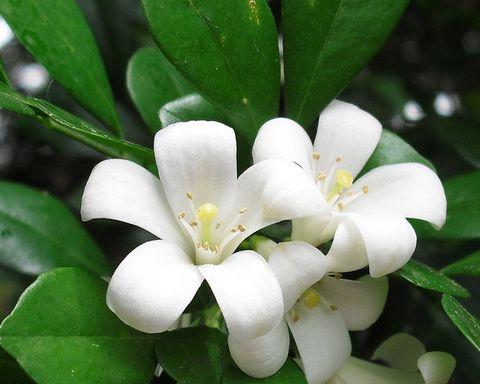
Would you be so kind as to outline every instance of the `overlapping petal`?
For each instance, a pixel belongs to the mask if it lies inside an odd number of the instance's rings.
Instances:
[[[418,360],[418,367],[423,378],[426,384],[448,384],[450,378],[456,366],[456,361],[454,357],[448,353],[437,351],[432,351],[421,356]]]
[[[107,303],[110,309],[125,323],[141,331],[149,333],[157,333],[165,331],[177,320],[194,296],[203,281],[202,276],[187,254],[175,244],[160,240],[145,243],[133,250],[122,262],[114,273],[109,284],[107,294]]]
[[[405,371],[409,371],[414,372],[418,370],[417,362],[420,357],[427,352],[423,344],[417,338],[405,333],[399,333],[390,337],[381,343],[374,352],[372,356],[372,360],[379,360],[393,368],[399,369]]]

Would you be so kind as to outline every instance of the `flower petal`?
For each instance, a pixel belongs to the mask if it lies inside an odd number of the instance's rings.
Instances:
[[[306,242],[314,246],[318,246],[332,239],[338,226],[340,217],[331,215],[332,214],[324,214],[313,217],[309,217],[292,220],[292,240],[301,241]]]
[[[158,240],[145,243],[133,250],[122,262],[114,273],[109,284],[107,294],[107,303],[110,309],[125,323],[141,331],[149,333],[157,333],[165,331],[176,321],[193,298],[204,279],[187,254],[175,244],[166,241]]]
[[[81,212],[82,220],[87,221],[93,219],[103,218],[117,220],[138,226],[161,238],[178,244],[183,248],[187,250],[191,247],[185,238],[173,215],[164,193],[160,180],[144,168],[130,161],[117,159],[103,161],[95,166],[87,182],[82,199]]]
[[[245,230],[236,237],[227,248],[226,254],[233,252],[240,243],[247,237],[258,230],[279,221],[320,214],[329,211],[329,207],[326,202],[324,197],[310,177],[301,167],[290,161],[281,159],[269,159],[256,164],[249,168],[239,177],[234,212],[237,218],[235,224],[228,225],[224,230],[229,230],[233,226],[241,223]],[[237,215],[238,211],[248,208],[242,215]]]
[[[374,352],[372,356],[372,360],[380,360],[384,363],[386,363],[391,367],[405,371],[416,372],[418,369],[417,361],[426,351],[424,346],[417,338],[405,333],[399,333],[390,337],[381,343]]]
[[[274,329],[283,317],[283,304],[282,293],[278,282],[273,272],[266,261],[258,254],[252,251],[242,251],[232,255],[218,265],[205,264],[197,267],[208,282],[214,294],[221,309],[230,333],[234,337],[239,340],[252,339],[264,335]]]
[[[385,306],[388,292],[388,279],[385,277],[374,279],[367,275],[356,281],[344,279],[340,279],[328,277],[317,283],[316,287],[320,294],[337,307],[345,321],[349,330],[354,331],[365,330],[378,320]]]
[[[428,221],[437,228],[441,228],[445,222],[446,214],[446,198],[441,181],[433,171],[424,165],[415,163],[386,165],[376,168],[364,175],[355,182],[351,190],[352,193],[360,192],[363,187],[368,186],[368,192],[347,205],[346,210],[359,213],[375,213],[389,211],[393,211],[406,218],[414,218]]]
[[[329,169],[336,164],[338,158],[342,160],[337,167],[349,171],[354,178],[363,167],[375,149],[379,141],[382,128],[378,120],[371,115],[352,104],[337,100],[333,100],[320,115],[318,125],[317,133],[314,144],[314,150],[320,154],[320,158],[316,162],[316,173],[321,172],[327,174]]]
[[[207,121],[192,121],[173,124],[159,131],[155,137],[155,154],[160,177],[170,204],[176,213],[183,211],[192,214],[192,205],[186,193],[191,193],[193,198],[194,206],[198,207],[205,203],[213,203],[223,210],[229,209],[234,198],[236,185],[236,143],[234,131],[230,128],[220,123]]]
[[[270,256],[269,263],[276,276],[281,286],[284,300],[285,311],[288,311],[305,291],[324,276],[327,271],[327,264],[325,255],[316,248],[309,244],[301,242],[288,242],[284,243],[279,243]]]
[[[309,384],[319,384],[323,383],[342,367],[351,352],[351,344],[350,339],[346,325],[339,311],[333,311],[323,297],[321,302],[313,308],[307,308],[304,304],[300,303],[295,306],[294,310],[298,318],[295,322],[291,311],[286,314],[286,319],[295,340],[302,362],[303,368]]]
[[[290,160],[298,164],[310,174],[312,173],[313,153],[313,145],[308,135],[302,127],[294,121],[286,118],[276,118],[266,122],[260,129],[255,140],[252,152],[254,163],[273,158],[280,158]]]
[[[434,352],[429,352],[421,356],[418,360],[418,367],[425,382],[425,384],[447,384],[456,366],[456,359],[451,355],[444,352],[432,351]]]
[[[371,277],[379,277],[400,269],[412,256],[416,246],[416,233],[406,219],[395,214],[379,214],[370,216],[348,213],[343,217],[355,226],[356,232],[348,224],[343,228],[350,228],[350,230],[340,234],[344,239],[341,246],[335,244],[335,237],[332,247],[327,256],[330,262],[330,270],[344,272],[355,270],[367,255],[370,273]],[[362,241],[363,247],[359,246]]]
[[[238,340],[230,335],[228,339],[228,343],[231,356],[240,369],[247,374],[256,378],[262,378],[267,377],[277,372],[284,364],[288,356],[290,339],[286,322],[282,320],[274,330],[262,336],[249,340]]]

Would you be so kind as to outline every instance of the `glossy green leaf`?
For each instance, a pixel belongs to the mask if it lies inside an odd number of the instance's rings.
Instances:
[[[442,269],[442,273],[449,275],[463,275],[480,276],[480,250],[458,261],[453,263]]]
[[[36,59],[43,64],[52,76],[81,104],[120,135],[121,132],[112,94],[106,73],[95,40],[83,15],[74,0],[44,0],[40,1],[18,0],[1,0],[0,5],[0,13],[5,19],[17,37]]]
[[[0,237],[2,245],[0,249],[0,264],[11,269],[30,275],[37,275],[57,267],[71,266],[83,268],[102,276],[110,276],[111,268],[98,247],[71,212],[56,198],[48,194],[35,189],[14,183],[6,182],[0,182]]]
[[[287,116],[297,121],[304,126],[310,125],[322,109],[343,90],[381,48],[404,12],[409,0],[335,0],[331,1],[309,0],[283,0],[282,5],[282,26],[284,38],[285,84],[285,101]]]
[[[34,383],[31,379],[22,369],[14,359],[9,355],[0,347],[0,370],[1,374],[2,384],[32,384]]]
[[[452,321],[459,329],[470,342],[480,351],[480,320],[476,318],[470,313],[453,297],[449,295],[443,295],[442,300],[442,305],[445,311]]]
[[[156,354],[161,365],[171,377],[172,377],[180,384],[220,384],[224,365],[225,358],[227,354],[227,340],[226,336],[216,329],[201,327],[186,328],[160,334],[156,346]]]
[[[197,89],[199,93],[215,106],[234,123],[234,127],[251,143],[255,137],[258,129],[265,121],[277,115],[279,106],[280,80],[278,40],[274,19],[265,0],[230,0],[227,5],[223,2],[215,0],[143,0],[146,16],[156,43],[175,66]]]
[[[157,132],[162,126],[160,122],[159,115],[160,108],[169,102],[187,94],[194,92],[193,86],[180,74],[164,56],[158,48],[149,47],[145,47],[136,52],[130,60],[127,72],[127,87],[134,102],[143,119],[153,133]]]
[[[73,268],[61,268],[42,275],[25,291],[11,315],[5,319],[0,328],[0,345],[14,357],[26,372],[39,384],[80,384],[91,383],[114,384],[148,384],[153,376],[156,364],[154,353],[154,336],[139,332],[121,322],[108,308],[105,302],[107,283],[98,277],[87,272]]]
[[[447,219],[443,228],[439,232],[424,223],[415,223],[415,228],[419,236],[426,238],[447,239],[459,239],[463,240],[472,239],[480,239],[480,172],[474,172],[457,176],[444,182],[444,186],[447,199]]]
[[[395,273],[415,285],[426,289],[461,297],[467,298],[470,297],[470,293],[463,287],[443,274],[424,264],[414,260],[410,260],[403,268]]]
[[[211,104],[198,94],[191,94],[165,104],[160,110],[159,116],[163,127],[165,127],[171,124],[184,121],[197,120],[208,120],[226,122],[226,117]]]
[[[275,374],[269,377],[262,379],[256,379],[247,375],[238,369],[234,364],[230,364],[225,371],[222,380],[222,384],[300,384],[307,384],[307,382],[304,374],[297,364],[292,359],[288,359],[282,368]]]
[[[151,170],[155,170],[155,162],[152,150],[111,136],[97,129],[92,125],[69,113],[45,101],[38,99],[25,97],[12,90],[2,83],[0,83],[0,107],[18,113],[35,118],[48,128],[59,131],[66,135],[111,157],[129,159]]]
[[[374,152],[364,167],[361,173],[365,173],[375,168],[383,165],[401,163],[414,162],[424,164],[434,171],[435,169],[431,162],[422,156],[411,146],[400,137],[389,130],[383,129],[380,140]]]

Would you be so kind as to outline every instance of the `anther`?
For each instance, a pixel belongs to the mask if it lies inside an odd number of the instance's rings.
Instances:
[[[177,215],[178,219],[184,219],[186,217],[186,213],[185,211],[181,211],[178,215],[178,217]]]
[[[315,161],[316,160],[320,159],[320,153],[318,152],[314,152],[312,153],[312,157]]]
[[[215,229],[218,230],[220,228],[221,224],[219,223],[218,222],[215,226]]]
[[[368,186],[364,186],[362,189],[363,193],[367,194],[369,191],[369,190]]]
[[[339,162],[343,159],[341,157],[337,157],[336,160],[336,162]]]
[[[339,272],[335,272],[334,276],[336,280],[337,279],[338,281],[338,279],[342,278],[343,275],[340,273]]]
[[[194,196],[192,192],[187,192],[186,195],[188,199],[193,200]]]
[[[231,228],[230,232],[234,233],[237,232],[237,228],[233,227],[235,228]]]
[[[322,173],[319,173],[318,176],[317,175],[319,181],[324,181],[326,178],[326,174]]]
[[[246,228],[241,224],[240,223],[237,227],[240,232],[245,232]]]
[[[209,248],[209,243],[206,241],[204,241],[202,245],[202,247],[204,250],[208,250]]]
[[[188,224],[192,227],[195,227],[199,224],[195,221],[193,221]]]
[[[331,304],[330,307],[331,310],[333,311],[337,311],[338,309],[338,308],[335,304]]]
[[[246,213],[245,212],[248,210],[245,206],[243,209],[242,207],[239,211],[240,214]]]
[[[299,317],[296,313],[293,317],[293,322],[295,323],[299,321]]]
[[[338,209],[343,210],[345,206],[344,205],[344,204],[340,202],[340,203],[337,204]]]

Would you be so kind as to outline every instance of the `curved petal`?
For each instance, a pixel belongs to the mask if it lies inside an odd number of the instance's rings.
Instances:
[[[292,120],[285,118],[275,118],[263,124],[258,133],[253,146],[252,153],[254,163],[273,158],[280,158],[290,160],[298,164],[310,174],[312,173],[313,151],[313,146],[309,137],[305,131],[299,124]]]
[[[342,160],[337,166],[348,171],[355,177],[363,167],[375,149],[379,141],[382,128],[378,120],[371,115],[352,104],[337,100],[333,100],[320,115],[318,125],[317,133],[314,144],[314,150],[320,154],[320,158],[316,163],[316,172],[328,174],[328,170],[336,164],[338,158]]]
[[[317,283],[316,287],[320,294],[338,309],[344,319],[349,330],[354,331],[365,330],[378,320],[385,306],[388,292],[388,279],[385,277],[374,279],[368,276],[364,277],[356,281],[344,279],[340,279],[328,277]]]
[[[276,246],[269,259],[269,264],[276,275],[282,289],[285,311],[287,311],[294,305],[297,300],[306,290],[323,277],[328,270],[325,255],[316,248],[309,244],[301,242],[289,242],[281,243]]]
[[[425,384],[447,384],[456,366],[456,359],[451,355],[444,352],[432,351],[434,352],[429,352],[421,356],[418,360],[418,367],[425,382]]]
[[[161,238],[179,244],[184,250],[189,250],[191,246],[186,240],[174,217],[166,198],[159,179],[142,167],[128,160],[113,159],[103,161],[95,166],[87,182],[82,199],[81,212],[82,220],[87,221],[93,219],[103,218],[117,220],[138,226]]]
[[[288,356],[290,339],[286,322],[282,320],[275,329],[265,335],[249,340],[238,340],[230,335],[228,339],[228,343],[231,356],[237,365],[242,371],[251,376],[257,378],[263,378],[274,374],[283,366]]]
[[[313,217],[309,217],[292,220],[292,233],[291,238],[293,240],[306,242],[314,246],[318,246],[327,242],[332,239],[339,223],[340,217],[327,213]]]
[[[283,317],[283,302],[281,289],[273,272],[266,261],[258,254],[252,251],[242,251],[232,255],[218,265],[207,264],[197,267],[208,282],[215,296],[224,316],[230,335],[239,340],[252,339],[264,335],[274,329]]]
[[[406,371],[415,372],[418,370],[417,361],[421,355],[425,354],[426,352],[424,345],[416,338],[406,333],[399,333],[390,337],[380,344],[374,352],[372,356],[372,360],[380,360],[385,363],[387,363],[390,367]]]
[[[429,222],[437,228],[442,228],[446,218],[446,197],[441,181],[433,171],[424,165],[415,163],[406,163],[381,166],[374,169],[357,180],[352,187],[351,193],[361,192],[362,188],[368,187],[368,193],[362,195],[346,206],[345,210],[353,212],[369,214],[393,211],[404,217],[424,220]]]
[[[234,209],[235,214],[241,210],[246,212],[236,216],[234,223],[226,226],[225,231],[240,224],[246,229],[236,236],[224,254],[231,253],[247,237],[258,230],[279,221],[308,216],[314,216],[330,210],[322,193],[318,190],[311,178],[301,167],[290,161],[281,159],[269,159],[256,164],[249,168],[239,177],[235,204]]]
[[[176,245],[166,241],[158,240],[145,243],[133,250],[122,262],[113,274],[107,290],[107,303],[110,309],[125,323],[138,330],[149,333],[157,333],[165,331],[176,321],[193,298],[204,279],[187,254]]]
[[[335,246],[335,237],[331,251],[327,254],[331,270],[341,272],[351,271],[357,269],[359,260],[363,260],[367,256],[370,273],[371,277],[379,277],[395,271],[402,267],[412,256],[416,246],[416,233],[406,219],[394,214],[381,214],[369,216],[349,213],[343,216],[355,226],[356,230],[347,224],[345,228],[350,227],[349,231],[339,235],[346,236],[342,247]],[[360,244],[360,240],[364,245],[356,247],[352,244]],[[349,258],[351,261],[350,268],[348,262]]]
[[[351,352],[351,343],[346,325],[340,313],[331,309],[329,304],[322,298],[321,302],[313,308],[308,308],[302,303],[297,304],[294,309],[296,317],[295,320],[291,310],[286,315],[286,319],[296,343],[302,362],[303,368],[309,384],[319,384],[323,383],[342,367]]]
[[[166,195],[175,213],[183,211],[192,214],[192,202],[187,196],[188,192],[193,199],[193,207],[198,207],[205,203],[213,203],[223,210],[228,210],[235,196],[236,180],[236,143],[234,131],[230,128],[220,123],[207,121],[192,121],[173,124],[161,130],[156,134],[154,147],[156,160],[161,181],[165,189]]]

